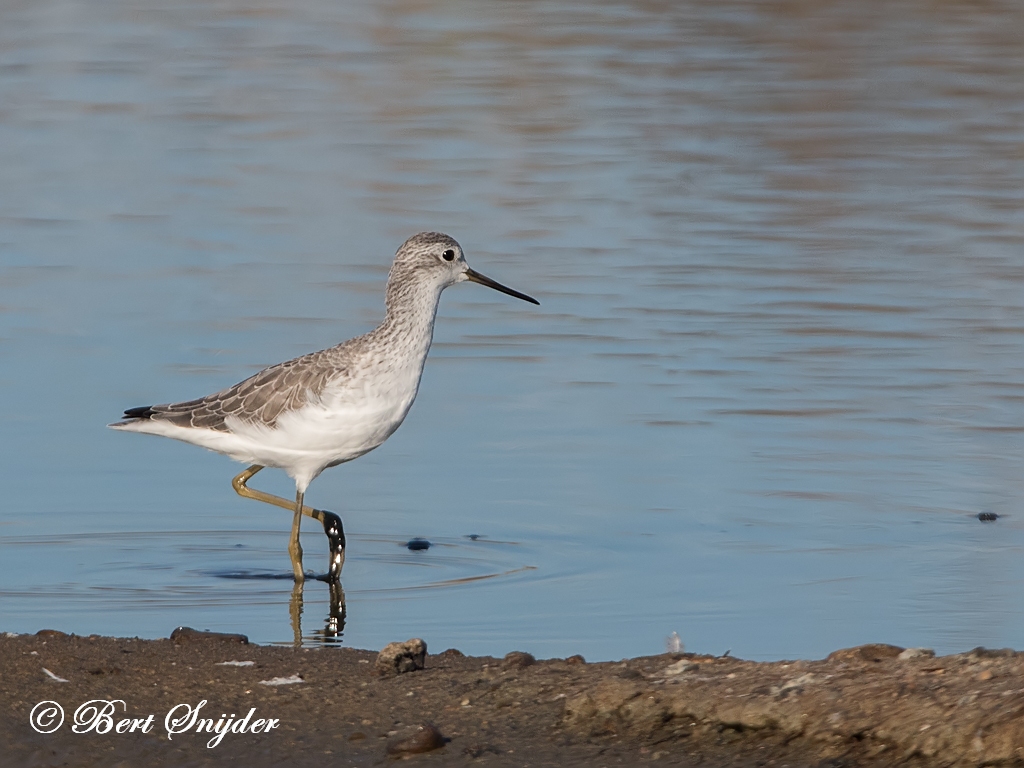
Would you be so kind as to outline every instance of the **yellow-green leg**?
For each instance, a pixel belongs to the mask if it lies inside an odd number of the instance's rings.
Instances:
[[[233,479],[232,484],[235,491],[241,496],[271,504],[294,512],[289,549],[296,581],[301,582],[305,577],[301,562],[302,552],[299,540],[299,534],[302,514],[320,521],[329,540],[330,556],[327,576],[327,580],[332,582],[338,579],[344,562],[345,539],[341,520],[336,514],[304,505],[304,493],[297,492],[295,503],[281,497],[247,487],[247,482],[258,472],[263,469],[263,465],[252,465]]]
[[[289,604],[289,610],[291,626],[293,631],[293,645],[297,648],[301,647],[302,643],[302,636],[301,621],[303,610],[303,596],[304,582],[300,581],[296,581],[293,586]]]
[[[296,510],[295,502],[287,500],[281,497],[247,487],[247,482],[258,472],[264,468],[262,465],[252,465],[233,479],[232,484],[235,491],[241,496],[267,503],[290,510]],[[322,521],[323,512],[304,505],[301,513]]]
[[[305,576],[302,564],[302,550],[300,542],[300,530],[303,506],[304,493],[297,491],[293,519],[289,544],[289,552],[293,569],[294,576],[296,583],[304,582]]]

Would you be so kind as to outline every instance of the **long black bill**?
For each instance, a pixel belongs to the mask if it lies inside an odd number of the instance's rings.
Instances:
[[[503,293],[534,304],[539,305],[537,300],[527,295],[505,286],[471,269],[467,269],[465,274],[469,280],[491,288]]]

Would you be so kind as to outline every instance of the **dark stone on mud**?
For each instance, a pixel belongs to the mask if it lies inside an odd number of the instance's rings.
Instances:
[[[874,643],[837,650],[831,653],[825,660],[830,661],[838,661],[847,662],[851,661],[868,662],[879,662],[897,657],[906,649],[894,645]]]
[[[189,627],[178,627],[171,633],[170,638],[175,644],[202,642],[206,642],[211,641],[238,644],[248,644],[248,636],[241,634],[221,633],[195,630]]]
[[[427,540],[422,538],[415,538],[406,543],[406,547],[412,551],[420,551],[427,550],[431,547],[431,543]]]
[[[503,659],[503,666],[506,668],[524,668],[533,665],[536,661],[535,657],[531,654],[519,651],[514,651],[507,654]]]
[[[397,757],[428,752],[441,748],[445,745],[445,740],[439,729],[431,723],[426,723],[403,730],[387,742],[386,753],[390,756]]]
[[[396,675],[424,669],[427,645],[422,639],[414,638],[403,642],[396,642],[388,644],[379,653],[375,663],[375,668],[378,675],[383,676]]]
[[[982,512],[977,515],[977,520],[984,522],[992,522],[996,521],[999,517],[998,513],[990,512]]]

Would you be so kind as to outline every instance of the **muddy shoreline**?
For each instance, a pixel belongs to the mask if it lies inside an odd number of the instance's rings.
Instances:
[[[430,765],[558,766],[638,764],[728,766],[951,766],[1024,765],[1024,654],[1008,650],[977,650],[943,657],[881,644],[841,650],[819,661],[759,662],[681,653],[589,664],[580,658],[539,660],[515,651],[503,659],[465,656],[454,650],[426,654],[424,669],[381,675],[377,652],[343,648],[297,649],[247,644],[237,637],[178,636],[177,641],[72,636],[46,629],[35,635],[0,635],[0,740],[4,765],[39,766],[385,765],[400,758]],[[60,704],[66,720],[54,733],[39,733],[31,726],[31,713],[43,700]],[[186,716],[204,701],[196,715],[226,733],[195,733]],[[38,727],[53,728],[57,712],[48,705],[36,709]],[[100,702],[80,714],[84,733],[73,733],[76,710],[88,701]],[[104,733],[104,702],[119,700],[109,708],[111,732]]]

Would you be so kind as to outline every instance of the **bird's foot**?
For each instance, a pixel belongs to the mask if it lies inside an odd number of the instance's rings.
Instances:
[[[334,513],[320,510],[322,523],[329,542],[329,556],[328,571],[323,580],[332,583],[339,580],[345,557],[345,551],[346,541],[341,518]]]

